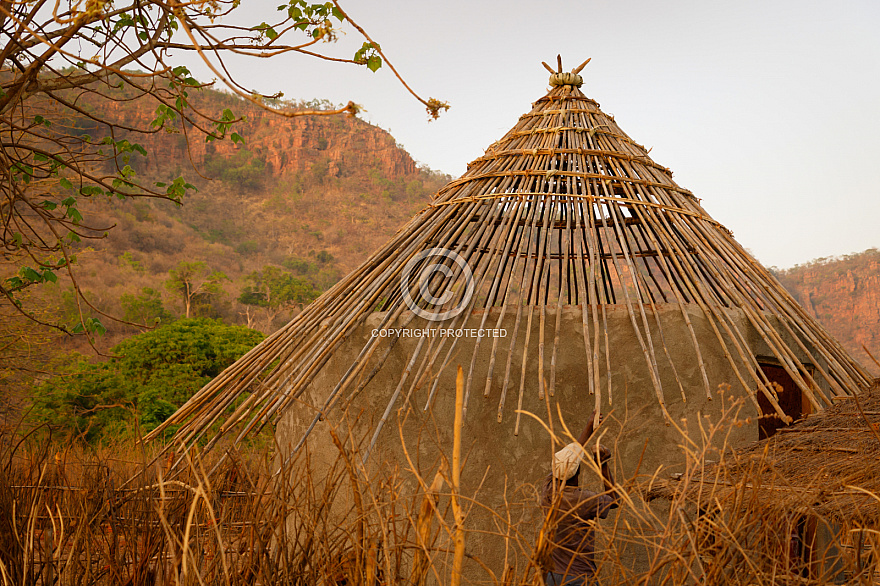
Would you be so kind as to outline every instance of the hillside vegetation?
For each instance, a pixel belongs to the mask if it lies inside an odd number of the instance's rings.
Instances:
[[[127,338],[182,318],[214,318],[228,325],[243,325],[266,334],[277,329],[364,259],[429,202],[431,195],[450,179],[417,164],[387,131],[346,115],[284,118],[222,92],[198,89],[200,108],[243,120],[232,124],[238,140],[206,141],[203,135],[172,125],[148,135],[114,136],[117,141],[128,138],[142,147],[129,151],[119,165],[130,164],[141,181],[161,184],[179,176],[191,185],[179,206],[172,201],[144,198],[120,199],[94,195],[78,199],[78,211],[91,225],[107,229],[103,237],[71,245],[75,254],[74,277],[85,296],[99,311],[123,319],[116,322],[78,302],[70,282],[59,272],[59,278],[18,294],[27,311],[47,323],[60,323],[72,331],[79,322],[79,311],[99,321],[104,334],[94,338],[97,350],[110,355]],[[70,376],[72,366],[82,370],[85,362],[69,353],[82,353],[88,362],[100,361],[83,336],[71,337],[32,323],[5,300],[0,303],[0,383],[6,396],[0,415],[14,418],[34,387],[56,372]],[[157,112],[124,88],[115,88],[110,98],[85,93],[77,103],[82,113],[55,117],[85,141],[99,141],[111,132],[87,116],[99,111],[104,119],[125,127],[149,128]],[[326,101],[276,102],[271,105],[285,109],[327,110],[335,107]],[[14,278],[20,269],[9,258],[0,255],[0,279]]]
[[[880,361],[880,250],[873,248],[863,252],[839,257],[823,258],[776,273],[777,278],[804,308],[822,323],[835,338],[858,360],[871,371],[880,374],[880,369],[868,353]]]
[[[110,228],[104,239],[89,242],[77,254],[79,285],[100,309],[129,321],[146,325],[176,317],[215,317],[270,333],[357,265],[429,201],[430,195],[448,180],[447,176],[419,167],[386,131],[351,116],[282,118],[229,95],[205,90],[200,103],[210,110],[228,109],[245,119],[234,126],[245,142],[192,140],[187,152],[184,133],[160,132],[140,140],[148,155],[133,154],[131,164],[141,175],[158,180],[181,175],[198,190],[190,190],[180,206],[168,201],[99,200],[81,206],[83,214]],[[136,100],[129,102],[90,103],[90,108],[110,107],[119,123],[137,127],[155,115]],[[109,331],[100,344],[105,348],[144,328],[101,320]],[[59,286],[50,301],[73,321],[72,295]],[[306,103],[274,104],[290,108],[328,109],[331,103],[315,101]],[[100,137],[101,130],[82,122],[83,130]]]

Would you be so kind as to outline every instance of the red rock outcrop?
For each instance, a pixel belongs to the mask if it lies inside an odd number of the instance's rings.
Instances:
[[[870,249],[864,252],[839,258],[821,259],[780,272],[777,276],[786,288],[810,314],[817,318],[835,338],[865,366],[874,372],[880,372],[880,368],[868,355],[864,348],[880,361],[880,250]]]
[[[186,161],[190,156],[197,167],[203,166],[211,156],[227,156],[244,147],[266,162],[266,172],[276,176],[290,175],[309,170],[316,162],[327,160],[329,176],[344,174],[346,168],[364,167],[375,168],[383,177],[392,178],[416,174],[416,163],[385,130],[354,117],[344,115],[326,116],[311,116],[288,118],[266,111],[251,103],[216,92],[205,91],[202,100],[205,104],[198,104],[202,112],[219,117],[224,108],[229,108],[236,116],[246,118],[235,124],[228,134],[234,131],[245,137],[246,145],[234,144],[228,140],[206,142],[203,134],[190,129],[185,135],[177,121],[167,122],[164,129],[149,135],[131,133],[130,140],[142,144],[151,155],[140,165],[145,171],[155,170],[157,165],[167,165],[168,160]],[[156,117],[154,100],[139,99],[130,101],[109,101],[93,107],[103,109],[107,119],[127,127],[149,129],[151,121]],[[189,154],[185,147],[189,141]]]

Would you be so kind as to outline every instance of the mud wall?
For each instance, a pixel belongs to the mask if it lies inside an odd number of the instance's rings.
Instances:
[[[487,397],[484,393],[494,338],[480,341],[463,429],[463,450],[467,457],[462,476],[462,493],[477,500],[466,523],[469,528],[504,534],[508,516],[522,534],[536,533],[541,523],[536,493],[547,474],[554,447],[545,425],[564,436],[562,421],[576,437],[597,403],[597,395],[590,395],[582,315],[580,307],[562,307],[554,393],[540,399],[538,370],[539,318],[532,321],[524,379],[522,373],[525,318],[514,343],[508,389],[500,407],[515,315],[506,315],[499,327],[509,335],[499,338],[494,373]],[[684,467],[681,430],[699,439],[699,419],[718,419],[724,405],[735,399],[744,399],[739,418],[752,418],[751,424],[731,427],[727,440],[730,448],[757,441],[757,410],[740,378],[750,383],[749,367],[734,354],[729,338],[723,347],[707,317],[697,308],[687,309],[702,355],[712,399],[708,397],[691,336],[679,306],[657,306],[655,315],[648,315],[665,405],[676,428],[663,414],[644,353],[627,310],[622,305],[607,308],[605,328],[601,328],[598,361],[600,366],[599,403],[608,420],[601,430],[603,443],[613,448],[617,480],[657,474],[664,478]],[[367,463],[370,470],[393,466],[409,474],[400,436],[419,474],[430,482],[442,453],[452,454],[456,369],[460,363],[467,375],[477,338],[460,336],[445,368],[440,368],[449,347],[447,343],[434,366],[434,379],[405,382]],[[420,361],[431,341],[412,336],[399,338],[379,371],[345,409],[336,406],[316,428],[307,443],[319,475],[322,458],[331,462],[338,454],[327,434],[328,426],[334,426],[343,437],[352,436],[363,448],[367,445],[419,343],[423,344]],[[320,406],[349,367],[381,323],[384,314],[376,313],[337,351],[295,407],[287,412],[275,432],[283,452],[297,444]],[[485,534],[472,534],[466,549],[500,576],[505,563],[522,563],[509,539]],[[731,308],[726,316],[749,344],[752,357],[770,353],[742,312]],[[549,381],[552,343],[556,325],[556,310],[546,310],[544,376]],[[601,482],[595,475],[583,471],[581,485],[600,491]],[[371,372],[389,343],[387,338],[378,348],[364,372]],[[476,580],[488,576],[480,565],[471,561],[468,576]],[[478,329],[483,315],[478,313],[470,318],[463,329]],[[416,318],[407,328],[443,327]],[[425,409],[435,379],[440,381],[429,407]],[[495,325],[498,313],[494,308],[486,323]],[[419,493],[417,484],[412,482],[412,495]],[[611,353],[606,354],[605,331]]]

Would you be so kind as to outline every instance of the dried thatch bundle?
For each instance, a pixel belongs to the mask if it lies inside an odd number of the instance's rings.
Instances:
[[[685,482],[670,482],[654,488],[653,496],[675,497],[683,488],[685,498],[703,509],[747,503],[749,507],[757,506],[769,517],[796,514],[818,515],[841,523],[875,527],[880,526],[880,387],[876,386],[861,394],[842,398],[833,406],[789,427],[782,428],[776,435],[726,455],[723,462],[706,466],[698,470]]]

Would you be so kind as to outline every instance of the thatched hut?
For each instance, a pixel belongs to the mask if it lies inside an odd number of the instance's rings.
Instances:
[[[503,136],[380,249],[286,325],[213,380],[163,425],[179,425],[178,439],[191,443],[222,421],[221,432],[235,431],[239,439],[273,421],[282,451],[334,449],[325,432],[332,426],[347,429],[368,464],[402,463],[401,438],[411,446],[418,466],[433,467],[439,450],[450,446],[456,369],[460,365],[465,373],[465,445],[470,447],[462,490],[478,491],[488,511],[543,479],[553,447],[545,427],[580,426],[593,408],[613,413],[619,466],[626,475],[670,464],[684,433],[697,434],[699,416],[722,408],[714,398],[721,384],[748,401],[747,412],[788,422],[867,386],[870,376],[701,205],[696,196],[673,181],[671,171],[657,163],[581,90],[580,67],[564,73],[560,64],[550,77],[551,89]],[[758,438],[758,424],[732,432],[729,440],[738,446]],[[476,556],[493,556],[494,546],[472,544]]]
[[[645,487],[649,498],[663,497],[698,512],[694,530],[704,538],[697,544],[702,558],[731,573],[747,560],[754,568],[766,564],[786,570],[780,573],[825,583],[880,583],[880,387],[876,386],[865,393],[837,400],[835,405],[781,430],[771,437],[725,454],[720,462],[709,463],[674,481],[659,480]]]

